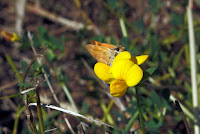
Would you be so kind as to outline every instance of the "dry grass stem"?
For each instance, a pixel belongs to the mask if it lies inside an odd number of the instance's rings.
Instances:
[[[91,25],[87,25],[87,26],[84,24],[76,21],[70,20],[66,18],[64,18],[54,14],[54,13],[49,12],[44,9],[40,8],[42,7],[37,7],[33,5],[29,4],[27,4],[26,7],[28,11],[41,16],[51,20],[52,21],[59,23],[62,25],[63,25],[69,28],[77,31],[84,28],[85,26],[87,30],[92,30],[96,33],[98,30],[97,31],[95,27]]]

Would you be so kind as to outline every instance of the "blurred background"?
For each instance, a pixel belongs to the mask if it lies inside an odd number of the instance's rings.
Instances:
[[[192,96],[190,66],[188,28],[186,8],[189,2],[182,0],[175,1],[171,0],[58,0],[0,0],[0,7],[0,85],[0,133],[32,133],[26,118],[27,114],[25,110],[24,97],[19,93],[22,91],[21,87],[28,89],[34,86],[39,79],[38,89],[41,103],[55,105],[101,121],[116,127],[115,129],[100,126],[87,120],[67,114],[64,116],[68,119],[69,125],[64,121],[63,113],[53,110],[42,108],[44,126],[45,130],[56,128],[57,129],[47,133],[105,133],[140,132],[139,117],[133,118],[137,110],[135,91],[133,88],[128,89],[126,94],[120,98],[114,98],[109,95],[109,86],[94,77],[93,68],[96,61],[85,48],[85,45],[90,43],[90,39],[110,44],[121,45],[134,56],[146,54],[150,56],[147,62],[140,66],[144,70],[151,68],[156,68],[155,72],[144,82],[144,86],[140,88],[140,97],[142,108],[143,116],[147,133],[176,134],[187,134],[183,120],[172,100],[176,99],[181,103],[192,134],[193,133],[194,121],[192,102]],[[194,26],[194,31],[196,39],[197,78],[200,77],[199,70],[200,56],[199,52],[200,34],[200,0],[194,0],[192,7]],[[29,65],[34,60],[35,56],[31,46],[31,41],[38,54],[43,55],[42,66],[35,62]],[[42,68],[45,70],[56,96],[58,100],[57,102],[49,89],[48,83],[43,74]],[[35,93],[36,92],[32,91],[27,94],[29,102],[37,102]],[[31,107],[36,126],[39,127],[39,124],[36,107]],[[12,40],[13,32],[19,36],[20,40]],[[27,74],[25,82],[22,79],[24,74]],[[32,40],[28,36],[28,32],[32,34]],[[199,85],[200,81],[198,79],[197,84]],[[5,38],[6,35],[11,38]],[[28,72],[25,71],[29,68]]]

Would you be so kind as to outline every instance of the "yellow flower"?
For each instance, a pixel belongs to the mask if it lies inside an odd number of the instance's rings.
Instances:
[[[143,72],[141,68],[138,66],[147,60],[149,56],[148,55],[144,55],[133,57],[131,57],[131,55],[129,52],[125,51],[123,52],[122,52],[116,56],[111,67],[105,64],[100,62],[96,63],[94,67],[94,71],[98,78],[110,84],[110,94],[115,97],[119,97],[123,96],[126,92],[128,87],[131,87],[137,85],[141,80],[143,76]]]
[[[20,40],[19,36],[15,33],[11,33],[3,30],[0,32],[3,37],[7,40],[13,42],[19,41]]]

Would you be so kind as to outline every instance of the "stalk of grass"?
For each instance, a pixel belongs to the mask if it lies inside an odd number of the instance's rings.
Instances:
[[[19,103],[17,109],[16,117],[15,118],[14,125],[13,134],[17,134],[18,123],[19,121],[20,114],[24,111],[25,107],[21,107],[21,103]]]
[[[135,121],[139,113],[140,112],[136,111],[131,118],[125,128],[125,131],[128,132],[132,126],[134,121]]]
[[[46,81],[49,88],[52,94],[54,99],[59,106],[60,106],[60,103],[57,97],[51,84],[49,80],[48,75],[45,71],[43,67],[42,70],[42,71],[44,75],[45,81]],[[36,57],[38,55],[36,50],[33,44],[33,37],[29,31],[28,34],[28,38],[30,42],[31,47],[34,54]],[[42,65],[42,60],[37,58],[37,61],[40,66]],[[63,117],[65,120],[66,116],[65,118],[63,114]],[[66,124],[68,125],[67,121]]]
[[[53,97],[57,104],[59,104],[59,101],[56,95],[55,94],[53,87],[52,87],[48,77],[48,75],[45,71],[43,67],[42,70],[42,71],[44,74],[45,81],[46,81],[49,88],[53,96]],[[33,38],[30,32],[28,32],[28,38],[30,42],[31,47],[34,54],[36,57],[38,55],[35,48],[33,44]],[[37,58],[37,61],[40,66],[42,65],[42,60]]]
[[[43,121],[43,119],[40,102],[39,91],[37,87],[38,87],[39,83],[39,81],[37,81],[35,88],[32,88],[36,90],[35,92],[36,94],[37,108],[37,112],[39,120],[40,128],[42,134],[45,132]],[[23,77],[23,82],[25,81],[27,74],[28,76],[28,71],[29,71],[32,65],[35,61],[40,55],[36,55],[31,61],[29,64]],[[29,111],[29,114],[31,114],[31,111],[28,106],[26,106],[28,111]],[[25,92],[25,97],[27,97],[27,92]],[[34,127],[32,124],[30,125],[33,127]],[[25,103],[25,104],[29,104],[27,103],[29,102]]]
[[[143,118],[141,107],[140,102],[138,89],[139,88],[135,87],[136,93],[137,104],[139,116],[140,122],[141,127],[143,134],[145,134],[145,130]]]
[[[29,106],[29,104],[27,92],[23,93],[25,94],[25,103],[27,114],[27,119],[29,123],[31,129],[33,133],[37,134],[38,133],[37,130],[36,126],[35,121],[32,114],[31,109]],[[29,64],[24,75],[23,76],[23,82],[25,82],[26,77],[28,74],[28,72],[34,62],[37,58],[37,56],[35,56]],[[40,113],[41,111],[41,106],[40,109],[38,105],[37,109],[39,118],[40,125],[41,127],[41,113]],[[38,97],[39,93],[36,93],[37,104],[39,99],[39,95]],[[42,133],[44,133],[44,127],[41,128]],[[38,84],[37,82],[36,87],[37,89]],[[39,103],[40,105],[40,100]],[[24,90],[26,90],[25,88]],[[40,110],[38,110],[39,108]]]
[[[21,82],[23,81],[23,79],[15,65],[12,59],[9,55],[10,54],[5,54],[6,58],[12,69],[16,74],[17,79]],[[19,109],[23,108],[21,106],[21,102],[22,100],[20,96],[20,99],[17,109],[16,113],[17,111],[16,117],[14,122],[13,133],[14,134],[18,133],[17,132],[18,125],[19,119],[19,117],[22,111]],[[10,95],[9,98],[15,97],[16,96],[20,94],[13,94],[15,95]],[[7,97],[3,97],[0,99],[4,99]]]
[[[22,77],[18,71],[16,67],[17,66],[15,66],[13,61],[9,55],[9,54],[4,55],[6,56],[6,58],[12,69],[16,74],[17,79],[18,79],[21,83],[23,79],[22,78]]]
[[[106,122],[106,118],[108,120],[109,124],[114,125],[115,123],[112,117],[109,112],[110,112],[111,109],[114,103],[114,102],[112,99],[109,103],[107,109],[103,101],[100,102],[100,105],[104,113],[104,115],[102,121],[102,122]]]
[[[133,31],[136,32],[137,31],[133,24],[132,24],[122,16],[113,10],[112,11],[112,7],[111,9],[110,6],[105,2],[103,2],[103,6],[111,12],[111,13],[119,18],[123,18],[124,23]]]
[[[195,134],[199,134],[200,132],[199,123],[199,119],[198,102],[198,96],[197,81],[197,77],[196,60],[195,43],[195,39],[193,23],[192,10],[192,2],[194,1],[190,0],[189,0],[187,9],[188,25],[189,42],[190,54],[190,58],[191,74],[192,90],[192,94],[193,106],[195,119],[194,122],[195,120],[194,128],[194,132]]]
[[[120,26],[122,31],[123,37],[126,37],[127,39],[128,35],[124,21],[125,20],[121,17],[119,18]]]
[[[73,99],[67,87],[64,83],[61,83],[61,87],[62,87],[67,97],[70,102],[76,113],[79,113],[78,108],[77,108]]]
[[[14,94],[7,96],[0,97],[1,100],[9,98],[14,98],[21,95],[19,92],[18,94]]]
[[[41,109],[40,96],[39,98],[40,94],[39,96],[39,91],[37,87],[36,90],[36,96],[37,106],[37,110],[39,121],[41,132],[43,134],[45,132],[43,120],[43,117]]]

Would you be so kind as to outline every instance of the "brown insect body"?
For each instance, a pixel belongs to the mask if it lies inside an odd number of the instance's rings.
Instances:
[[[120,45],[115,45],[103,43],[96,41],[91,41],[91,44],[86,45],[86,47],[90,54],[99,62],[105,63],[106,64],[110,66],[112,66],[112,63],[115,57],[120,53],[125,50],[125,47],[124,47]]]

